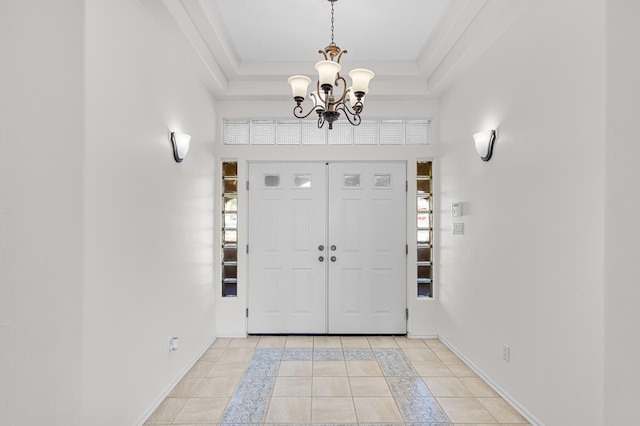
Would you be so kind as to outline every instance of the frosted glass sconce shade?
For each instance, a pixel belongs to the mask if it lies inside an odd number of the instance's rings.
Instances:
[[[187,134],[183,133],[175,132],[170,132],[170,139],[172,144],[174,157],[175,161],[179,163],[183,161],[187,154],[189,149],[191,136]]]
[[[362,92],[363,93],[367,93],[369,89],[368,90],[370,80],[376,75],[371,71],[367,69],[355,69],[349,72],[349,76],[352,80],[352,86],[354,93]]]
[[[473,136],[475,144],[476,149],[478,153],[483,161],[489,161],[492,156],[493,148],[496,137],[496,130],[492,129],[490,130],[482,131],[474,134]]]
[[[305,76],[299,75],[294,75],[289,78],[288,82],[291,86],[294,99],[299,98],[304,99],[307,95],[307,89],[310,83],[311,83],[311,79]]]
[[[334,84],[338,74],[341,70],[341,65],[336,62],[329,60],[324,60],[316,63],[315,67],[318,72],[319,76],[319,81],[320,87],[324,90],[330,90]],[[325,89],[328,85],[329,89]]]

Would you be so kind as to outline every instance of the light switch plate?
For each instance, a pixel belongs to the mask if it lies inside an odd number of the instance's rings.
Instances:
[[[461,202],[453,202],[451,205],[452,210],[451,211],[452,216],[455,217],[459,217],[463,216],[463,203]]]

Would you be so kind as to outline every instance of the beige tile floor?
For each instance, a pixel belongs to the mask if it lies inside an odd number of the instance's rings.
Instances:
[[[379,336],[252,336],[245,339],[217,339],[150,417],[146,425],[170,424],[175,425],[224,425],[225,412],[239,400],[233,398],[257,348],[304,349],[308,352],[317,350],[334,353],[340,348],[346,354],[352,349],[376,350],[393,348],[402,353],[417,375],[413,379],[428,387],[429,399],[439,413],[446,415],[447,421],[432,424],[443,425],[464,425],[527,424],[526,420],[518,413],[438,339],[409,339],[405,337]],[[267,397],[254,398],[264,404],[261,420],[248,419],[241,424],[293,425],[318,424],[368,424],[427,425],[412,420],[398,401],[403,398],[394,394],[378,360],[350,360],[345,357],[339,360],[317,360],[315,356],[310,360],[277,360]]]

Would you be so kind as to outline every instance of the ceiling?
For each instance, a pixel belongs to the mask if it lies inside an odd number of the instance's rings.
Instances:
[[[314,63],[323,58],[317,53],[331,42],[331,3],[326,0],[139,0],[159,24],[161,29],[182,55],[182,61],[191,65],[217,99],[288,99],[291,93],[286,79],[295,73],[315,77]],[[340,0],[334,3],[334,31],[336,44],[348,52],[342,59],[343,70],[368,67],[377,74],[370,87],[378,99],[432,98],[443,91],[476,60],[517,18],[534,0]]]
[[[316,52],[331,42],[331,2],[324,0],[212,0],[213,6],[219,16],[224,29],[224,33],[240,61],[307,61],[311,63],[322,58]],[[343,59],[355,64],[360,60],[414,60],[418,56],[452,0],[341,0],[334,3],[334,31],[336,44],[350,52]]]

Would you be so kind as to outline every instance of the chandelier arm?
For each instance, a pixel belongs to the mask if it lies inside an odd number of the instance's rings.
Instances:
[[[319,91],[315,92],[312,92],[308,95],[313,98],[314,98],[314,110],[322,110],[326,109],[320,103],[321,101],[323,105],[324,103],[324,102],[321,97]]]
[[[353,115],[359,115],[362,113],[363,109],[363,104],[361,101],[357,101],[354,105],[353,108],[345,101],[343,104],[346,112]]]
[[[312,108],[308,113],[304,114],[302,105],[296,105],[293,110],[293,113],[296,118],[302,119],[307,118],[313,111],[317,112],[317,108]]]
[[[325,122],[323,115],[319,114],[317,125],[319,129],[323,127],[324,125],[324,120]]]
[[[341,76],[338,73],[338,76],[335,81],[334,85],[335,87],[339,87],[339,81],[341,80],[344,86],[343,87],[343,92],[341,96],[338,100],[334,101],[335,104],[339,104],[344,103],[345,97],[346,99],[346,94],[348,93],[347,84],[346,80]]]
[[[328,56],[327,55],[325,52],[326,51],[320,50],[319,49],[318,53],[323,55],[325,60],[329,60]]]
[[[346,50],[342,50],[338,56],[336,62],[339,63],[340,63],[340,58],[341,60],[342,55],[346,54],[349,52]]]
[[[336,111],[342,110],[343,112],[350,124],[356,126],[360,125],[361,121],[361,119],[360,115],[349,110],[349,109],[344,103],[336,107]]]

